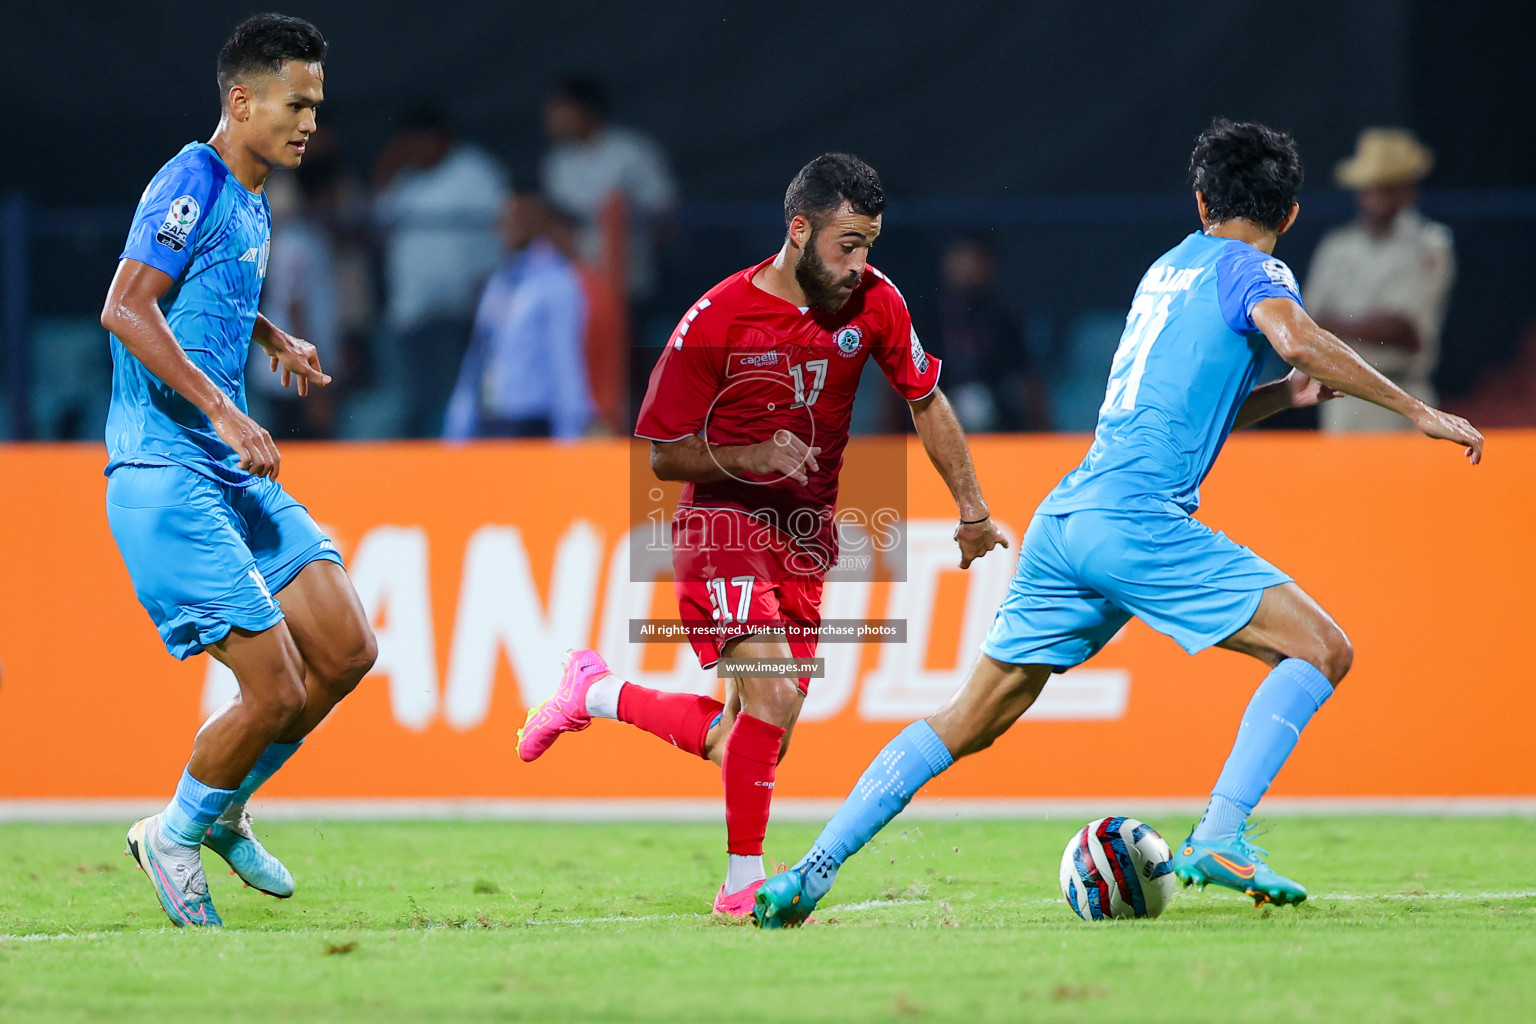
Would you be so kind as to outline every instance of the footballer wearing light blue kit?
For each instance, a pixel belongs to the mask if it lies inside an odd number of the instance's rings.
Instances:
[[[1174,872],[1188,884],[1217,884],[1243,892],[1259,903],[1299,903],[1306,888],[1274,872],[1247,838],[1247,819],[1298,741],[1302,730],[1348,671],[1354,651],[1342,630],[1291,578],[1249,550],[1195,520],[1199,487],[1232,429],[1347,393],[1400,413],[1428,436],[1462,444],[1473,464],[1481,459],[1484,438],[1466,421],[1429,407],[1376,373],[1339,339],[1316,326],[1303,309],[1293,274],[1272,252],[1297,215],[1303,168],[1291,137],[1259,125],[1217,120],[1197,141],[1189,169],[1202,227],[1152,264],[1133,298],[1089,453],[1040,504],[1023,538],[1015,576],[962,689],[937,713],[906,728],[879,754],[804,859],[761,886],[753,919],[765,928],[799,925],[829,891],[839,867],[904,807],[920,787],[959,758],[988,747],[1030,707],[1050,677],[1088,660],[1135,615],[1194,654],[1213,645],[1253,655],[1271,668],[1248,706],[1203,818],[1173,854]],[[1295,369],[1283,379],[1254,387],[1270,346]]]
[[[304,509],[277,484],[280,456],[269,434],[246,414],[244,369],[253,340],[271,355],[272,369],[302,394],[328,383],[313,346],[282,331],[257,312],[268,256],[271,216],[264,185],[272,169],[300,164],[322,96],[325,41],[312,24],[295,18],[263,13],[240,24],[218,55],[218,80],[223,99],[222,117],[210,142],[188,144],[155,175],[140,200],[101,318],[111,335],[114,381],[107,430],[107,519],[136,591],[171,654],[182,660],[205,650],[233,670],[240,694],[204,722],[170,804],[128,830],[128,850],[149,878],[163,909],[175,925],[219,926],[199,856],[204,845],[222,856],[247,885],[282,899],[295,891],[291,874],[256,840],[246,808],[248,797],[296,752],[303,739],[364,676],[377,656],[373,634],[335,548]]]

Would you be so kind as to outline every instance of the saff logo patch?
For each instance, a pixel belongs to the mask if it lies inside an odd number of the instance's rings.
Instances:
[[[1271,259],[1263,262],[1262,267],[1269,279],[1275,284],[1286,289],[1299,296],[1299,287],[1292,271],[1283,261],[1276,259]]]
[[[189,195],[184,195],[172,201],[163,222],[155,236],[157,242],[166,246],[177,253],[184,248],[200,216],[200,207],[197,201]]]
[[[914,327],[910,335],[910,353],[914,366],[919,374],[925,373],[929,366],[929,358],[923,348]]]
[[[862,332],[859,327],[850,325],[840,329],[835,333],[834,340],[840,353],[846,357],[854,356],[860,349],[862,342]]]

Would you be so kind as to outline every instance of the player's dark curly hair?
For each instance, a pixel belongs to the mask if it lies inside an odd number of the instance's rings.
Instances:
[[[307,63],[323,62],[328,48],[327,42],[314,25],[300,18],[270,12],[253,15],[238,25],[221,49],[217,60],[217,78],[221,92],[227,93],[230,87],[246,75],[259,72],[279,72],[286,61],[301,60]]]
[[[1221,222],[1238,217],[1271,229],[1277,229],[1285,222],[1305,177],[1296,144],[1290,135],[1256,123],[1237,123],[1218,117],[1197,139],[1189,164],[1190,185],[1204,196],[1211,222]]]
[[[786,229],[796,215],[805,216],[816,229],[846,201],[857,214],[873,217],[879,215],[885,207],[885,198],[879,178],[874,169],[856,156],[843,153],[826,153],[809,162],[796,175],[786,190],[784,206]]]

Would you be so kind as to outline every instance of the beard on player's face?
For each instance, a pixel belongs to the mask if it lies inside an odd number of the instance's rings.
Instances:
[[[859,274],[851,271],[841,277],[823,261],[816,245],[820,229],[813,229],[794,265],[795,278],[811,306],[827,312],[836,312],[847,302],[860,278]]]

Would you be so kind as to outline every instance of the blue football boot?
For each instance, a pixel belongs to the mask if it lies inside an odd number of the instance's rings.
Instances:
[[[287,898],[293,895],[295,888],[294,879],[288,870],[278,859],[265,849],[253,833],[250,815],[243,807],[237,815],[222,817],[210,827],[202,845],[213,851],[225,860],[245,885],[277,898]]]
[[[1307,897],[1307,890],[1299,883],[1276,873],[1262,860],[1267,851],[1250,844],[1246,826],[1237,836],[1217,841],[1197,841],[1192,835],[1174,851],[1172,861],[1174,873],[1186,886],[1215,884],[1241,892],[1253,898],[1256,906],[1268,903],[1279,905],[1302,903]]]
[[[753,912],[753,921],[759,928],[770,929],[796,927],[806,922],[818,903],[805,889],[803,869],[792,868],[774,875],[765,880],[757,892]]]

